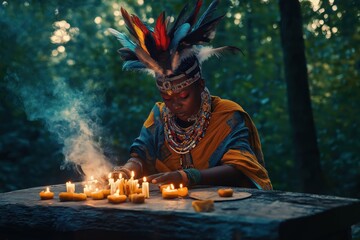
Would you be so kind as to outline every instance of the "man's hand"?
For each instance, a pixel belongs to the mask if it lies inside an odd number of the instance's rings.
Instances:
[[[164,185],[165,184],[174,184],[175,187],[178,187],[182,182],[182,178],[181,174],[177,171],[174,171],[170,172],[160,173],[148,176],[148,181],[154,184]]]

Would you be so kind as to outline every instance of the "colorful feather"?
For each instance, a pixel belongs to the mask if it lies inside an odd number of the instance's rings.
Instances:
[[[209,47],[211,46],[207,46],[205,47],[200,47],[198,50],[197,56],[200,63],[204,62],[205,61],[210,58],[210,57],[215,56],[218,58],[227,52],[234,54],[240,51],[241,52],[242,52],[241,49],[238,48],[233,46],[226,46],[217,48]]]
[[[125,9],[121,8],[121,13],[124,19],[127,29],[134,38],[134,42],[124,34],[113,29],[108,29],[112,34],[116,36],[124,47],[119,50],[121,58],[125,61],[123,66],[124,70],[128,70],[145,71],[154,75],[167,76],[174,73],[188,58],[197,58],[200,64],[213,56],[220,57],[223,53],[228,52],[235,53],[241,51],[239,48],[230,46],[215,48],[210,46],[206,47],[201,45],[209,42],[214,38],[216,26],[225,15],[214,17],[218,5],[220,0],[214,0],[205,11],[198,19],[203,0],[197,0],[196,4],[192,9],[187,3],[182,9],[175,21],[170,28],[170,17],[165,18],[165,12],[162,12],[157,19],[154,28],[144,23],[135,15],[130,15]]]
[[[110,28],[108,30],[116,37],[117,37],[120,42],[123,46],[124,47],[129,49],[135,52],[136,44],[129,39],[126,35],[114,29]]]
[[[214,38],[215,34],[215,29],[220,20],[225,16],[223,15],[205,23],[200,26],[195,30],[189,33],[183,40],[184,44],[189,45],[194,45],[198,44],[207,43],[211,41]]]
[[[145,65],[141,62],[137,60],[138,61],[133,60],[129,60],[131,61],[126,61],[123,65],[123,70],[139,70],[148,68],[145,66],[147,65]]]
[[[128,30],[132,36],[136,37],[136,33],[134,29],[133,28],[132,20],[128,12],[122,7],[121,8],[121,13],[125,22],[125,24]]]
[[[170,41],[168,34],[167,36],[165,21],[165,12],[162,12],[157,19],[153,35],[157,46],[159,50],[166,51],[169,45]]]
[[[151,58],[151,56],[140,47],[137,47],[135,50],[135,52],[139,60],[144,64],[150,69],[154,71],[154,72],[162,75],[163,73],[164,75],[164,69],[160,66],[158,62]]]
[[[191,13],[186,21],[188,23],[192,26],[193,26],[195,22],[199,11],[202,5],[202,0],[198,0],[196,4],[196,6],[193,10],[192,13]]]
[[[170,54],[172,54],[172,52],[176,51],[176,49],[180,41],[186,36],[189,31],[190,27],[190,24],[188,23],[184,23],[176,30],[170,44],[169,50],[170,48]]]
[[[128,48],[122,48],[118,50],[118,52],[123,60],[125,61],[134,60],[138,60],[137,56],[136,56],[135,52],[134,52]]]
[[[212,20],[212,16],[213,16],[217,8],[217,6],[219,2],[219,0],[214,0],[209,6],[205,12],[202,15],[194,26],[193,30],[194,29],[195,30],[201,26],[203,24],[211,20]]]
[[[174,33],[177,29],[180,26],[184,23],[185,23],[186,18],[185,20],[186,15],[185,15],[188,9],[189,4],[187,3],[182,9],[175,21],[172,27],[170,29],[169,27],[168,35],[171,39],[172,38]]]
[[[142,49],[148,53],[149,55],[149,53],[145,44],[145,35],[143,31],[135,24],[133,26],[136,33],[138,37],[139,38],[137,38],[140,45]]]

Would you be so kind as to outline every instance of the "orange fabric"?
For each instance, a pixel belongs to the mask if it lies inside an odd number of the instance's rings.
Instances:
[[[235,167],[239,170],[255,183],[265,190],[272,190],[272,185],[268,176],[267,170],[261,165],[257,162],[253,155],[248,152],[230,149],[227,153],[225,153],[222,159],[222,163],[231,165]]]
[[[219,97],[212,97],[213,111],[208,128],[204,137],[191,152],[192,157],[195,168],[200,170],[209,168],[209,160],[214,152],[232,130],[227,122],[232,120],[233,113],[236,111],[240,111],[244,117],[245,123],[249,131],[249,143],[255,154],[254,155],[246,151],[241,151],[237,149],[230,149],[221,157],[221,164],[228,164],[234,166],[249,178],[254,184],[263,189],[272,189],[272,187],[267,171],[264,166],[263,154],[261,150],[261,145],[256,127],[247,113],[243,110],[241,106],[234,102],[227,100],[220,99]],[[181,168],[180,161],[179,162],[180,156],[171,149],[165,141],[165,146],[171,153],[167,158],[161,161],[156,159],[156,169],[160,172],[164,172],[177,170]],[[152,113],[146,121],[144,125],[146,127],[151,126],[154,122],[154,114]],[[164,105],[164,103],[157,103],[161,112]]]

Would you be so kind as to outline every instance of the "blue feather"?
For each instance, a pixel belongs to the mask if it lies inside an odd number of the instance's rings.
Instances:
[[[128,48],[133,51],[135,51],[136,45],[136,44],[129,39],[126,35],[114,29],[110,28],[108,30],[116,37],[117,37],[120,42],[123,46],[123,47]]]
[[[210,20],[211,20],[212,16],[216,10],[217,6],[219,2],[218,0],[214,0],[209,6],[207,9],[198,20],[193,29],[193,31],[200,27],[203,23],[205,23]]]
[[[128,61],[124,62],[122,69],[125,70],[140,70],[146,68],[146,67],[142,62],[135,60],[130,60],[132,61]]]
[[[187,34],[190,28],[190,24],[188,23],[184,23],[175,31],[174,36],[170,44],[170,53],[172,53],[177,47],[179,43]]]

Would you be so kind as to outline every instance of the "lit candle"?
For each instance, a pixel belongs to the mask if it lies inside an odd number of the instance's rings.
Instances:
[[[86,193],[87,197],[91,197],[91,190],[88,185],[85,185],[84,189],[83,190],[85,195]]]
[[[131,177],[127,182],[129,190],[127,193],[128,195],[134,193],[135,193],[137,181],[136,180],[136,184],[134,178],[135,174],[134,171],[131,171]]]
[[[180,184],[180,188],[178,190],[178,196],[181,197],[186,197],[188,194],[188,189],[187,187],[183,187],[183,184]]]
[[[174,189],[174,185],[172,184],[166,188],[165,187],[162,191],[162,197],[165,199],[170,199],[177,198],[178,196],[178,190],[176,189]]]
[[[127,198],[126,195],[121,195],[120,196],[119,191],[118,189],[115,193],[115,194],[107,196],[108,202],[111,203],[116,204],[120,203],[125,202]]]
[[[138,183],[137,182],[134,193],[142,193],[142,188],[140,188],[140,184]],[[138,181],[137,179],[136,181]]]
[[[159,186],[160,190],[161,194],[164,188],[165,189],[169,187],[170,189],[171,184],[164,184]]]
[[[97,189],[93,192],[91,194],[92,199],[97,200],[105,199],[104,198],[104,194],[102,190],[98,190],[98,188],[95,188]]]
[[[74,193],[75,191],[75,184],[73,184],[69,181],[70,182],[66,182],[66,192],[70,193]]]
[[[110,195],[113,195],[116,191],[116,185],[113,178],[109,178],[110,191]]]
[[[124,178],[120,178],[119,186],[118,187],[120,196],[121,195],[125,195],[125,190],[124,189],[125,183],[125,179]],[[120,175],[121,177],[121,174]]]
[[[45,191],[42,191],[39,193],[41,200],[45,200],[52,199],[54,198],[54,194],[52,191],[51,193],[48,186]]]
[[[145,198],[149,198],[149,183],[147,181],[146,177],[143,177],[142,190],[142,194],[144,194]]]
[[[95,181],[93,176],[91,176],[89,181],[88,179],[87,181],[87,185],[84,186],[87,186],[87,190],[91,193],[95,188]]]

